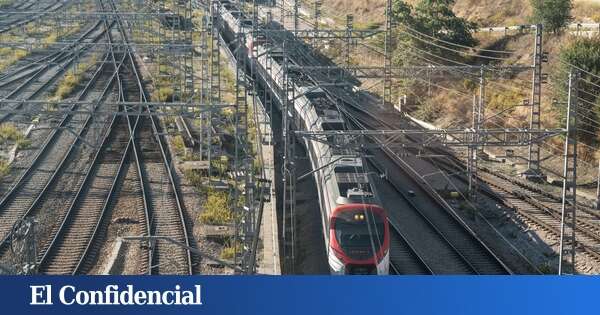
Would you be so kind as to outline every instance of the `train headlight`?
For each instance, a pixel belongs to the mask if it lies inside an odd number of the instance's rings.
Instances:
[[[354,216],[354,220],[357,221],[364,221],[365,219],[365,215],[363,214],[355,214]]]

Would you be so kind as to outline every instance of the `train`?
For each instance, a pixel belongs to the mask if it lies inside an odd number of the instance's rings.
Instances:
[[[330,272],[334,275],[389,275],[389,260],[390,234],[386,211],[381,205],[372,184],[372,174],[365,169],[365,159],[350,150],[331,145],[329,142],[303,136],[300,140],[308,153],[317,186],[325,244]],[[275,104],[280,107],[283,86],[283,57],[277,43],[258,36],[253,37],[261,39],[254,42],[250,32],[240,32],[240,27],[252,29],[252,20],[244,16],[233,2],[222,0],[218,4],[223,22],[224,42],[231,41],[237,33],[248,34],[245,41],[244,56],[257,72],[257,78],[263,86],[271,91],[276,100]],[[289,75],[297,74],[291,84],[294,90],[293,107],[294,115],[293,126],[296,130],[313,131],[346,130],[347,125],[344,117],[329,94],[304,74],[289,69]],[[278,34],[286,34],[285,29],[270,22]],[[251,58],[252,49],[258,50],[257,58]]]

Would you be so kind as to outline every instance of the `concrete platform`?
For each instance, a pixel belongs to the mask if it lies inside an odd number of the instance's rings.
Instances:
[[[280,263],[276,203],[275,185],[272,183],[270,191],[270,202],[264,202],[260,232],[259,236],[260,240],[257,259],[258,266],[257,270],[258,274],[281,275]],[[271,141],[266,142],[262,141],[262,154],[265,172],[265,179],[269,180],[275,184],[274,155],[274,148]],[[271,135],[270,124],[260,123],[261,135]],[[269,117],[263,112],[264,108],[261,107],[258,113],[260,121],[269,121]]]

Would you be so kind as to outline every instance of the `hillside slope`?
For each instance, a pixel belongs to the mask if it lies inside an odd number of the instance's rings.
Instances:
[[[531,8],[528,0],[456,0],[454,10],[458,15],[478,23],[482,26],[494,26],[513,25],[527,23],[528,18],[531,14]],[[347,14],[353,14],[358,22],[367,24],[375,22],[382,23],[384,18],[385,0],[332,0],[323,2],[328,13],[338,17],[342,17]],[[572,14],[577,22],[600,22],[600,0],[575,0]],[[407,0],[406,3],[415,3],[417,0]]]

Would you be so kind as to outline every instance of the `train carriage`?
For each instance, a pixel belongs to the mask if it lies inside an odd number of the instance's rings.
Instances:
[[[385,210],[380,206],[370,180],[370,175],[363,166],[364,161],[353,152],[329,145],[326,141],[304,138],[302,141],[307,150],[313,169],[318,171],[313,173],[317,182],[324,237],[331,274],[375,274],[384,275],[389,273],[389,228]],[[333,100],[304,73],[289,70],[288,74],[293,77],[294,98],[293,107],[295,114],[294,129],[309,131],[344,130],[346,125],[344,118]],[[281,105],[283,81],[282,71],[283,57],[277,54],[278,47],[262,38],[256,43],[252,42],[251,37],[246,37],[246,49],[249,53],[254,47],[259,53],[254,68],[258,72],[261,82],[270,89]],[[221,11],[224,23],[231,35],[238,32],[240,28],[252,28],[251,20],[246,18],[229,1],[222,1]],[[287,60],[294,65],[294,60]],[[249,62],[255,61],[249,57]]]

